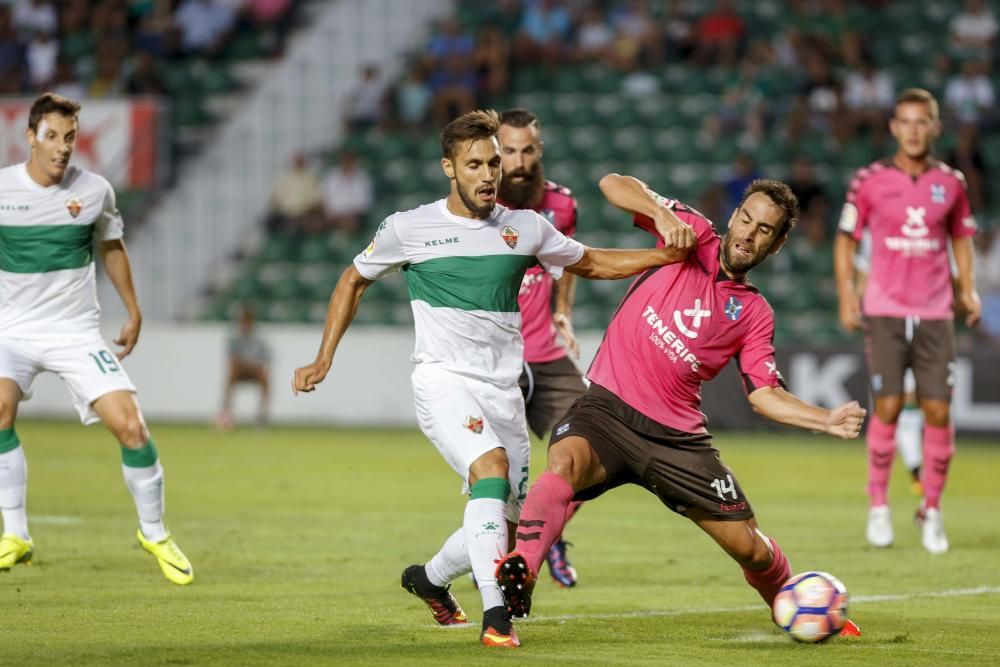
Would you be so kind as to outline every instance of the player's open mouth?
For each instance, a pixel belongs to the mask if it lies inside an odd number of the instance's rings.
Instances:
[[[740,244],[734,244],[734,250],[740,254],[748,258],[752,257],[752,253],[744,245]]]
[[[495,188],[491,186],[487,186],[481,188],[477,190],[477,194],[481,199],[488,200],[493,200],[495,196]]]

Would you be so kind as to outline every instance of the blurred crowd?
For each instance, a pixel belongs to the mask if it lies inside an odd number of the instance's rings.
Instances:
[[[163,69],[169,63],[189,58],[213,60],[224,55],[233,35],[243,28],[260,32],[266,53],[278,54],[287,31],[293,0],[0,0],[0,95],[35,94],[48,89],[75,99],[130,94],[164,94],[168,92]]]

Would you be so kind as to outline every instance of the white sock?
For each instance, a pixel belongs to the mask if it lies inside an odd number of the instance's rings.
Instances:
[[[18,446],[12,450],[0,454],[0,512],[3,518],[3,532],[15,535],[25,540],[30,539],[27,523],[26,504],[27,466],[22,446]]]
[[[472,566],[468,551],[465,544],[464,533],[464,528],[458,528],[445,542],[440,550],[425,566],[425,571],[431,584],[441,587],[446,586],[452,581],[471,571]]]
[[[484,610],[505,604],[503,597],[496,582],[495,572],[497,561],[507,553],[508,540],[506,516],[506,501],[490,498],[478,498],[468,501],[465,512],[463,525],[464,539],[472,566],[483,600]]]
[[[896,437],[897,445],[901,458],[909,471],[922,466],[922,457],[923,412],[919,409],[903,409],[897,422]]]
[[[133,498],[137,511],[142,532],[146,539],[152,542],[160,542],[168,536],[163,520],[164,506],[163,469],[158,459],[152,466],[144,467],[133,467],[122,465],[123,475],[129,491]]]

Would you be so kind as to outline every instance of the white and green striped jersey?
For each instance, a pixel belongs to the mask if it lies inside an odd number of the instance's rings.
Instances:
[[[545,218],[530,210],[511,210],[498,204],[486,220],[463,218],[449,212],[444,199],[409,211],[393,214],[383,221],[370,245],[353,262],[361,275],[372,280],[402,269],[407,282],[417,332],[413,362],[435,364],[448,371],[507,387],[515,384],[522,370],[523,342],[520,332],[521,320],[517,299],[524,273],[531,265],[540,264],[556,278],[561,276],[563,267],[579,262],[585,247],[557,231]]]
[[[24,163],[0,168],[0,335],[30,338],[63,338],[99,331],[99,307],[97,302],[94,257],[94,241],[112,240],[123,237],[123,221],[116,207],[113,189],[106,179],[96,174],[72,166],[67,168],[61,183],[48,187],[41,186],[30,177]]]

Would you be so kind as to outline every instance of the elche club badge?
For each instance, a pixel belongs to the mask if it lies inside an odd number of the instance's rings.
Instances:
[[[83,204],[81,200],[77,197],[73,197],[66,202],[67,210],[74,219],[78,217],[83,208]]]
[[[507,245],[512,249],[516,247],[519,237],[519,231],[509,225],[505,225],[501,232],[501,236]]]
[[[463,425],[467,429],[473,433],[478,434],[482,433],[484,425],[484,419],[480,416],[468,416]]]

